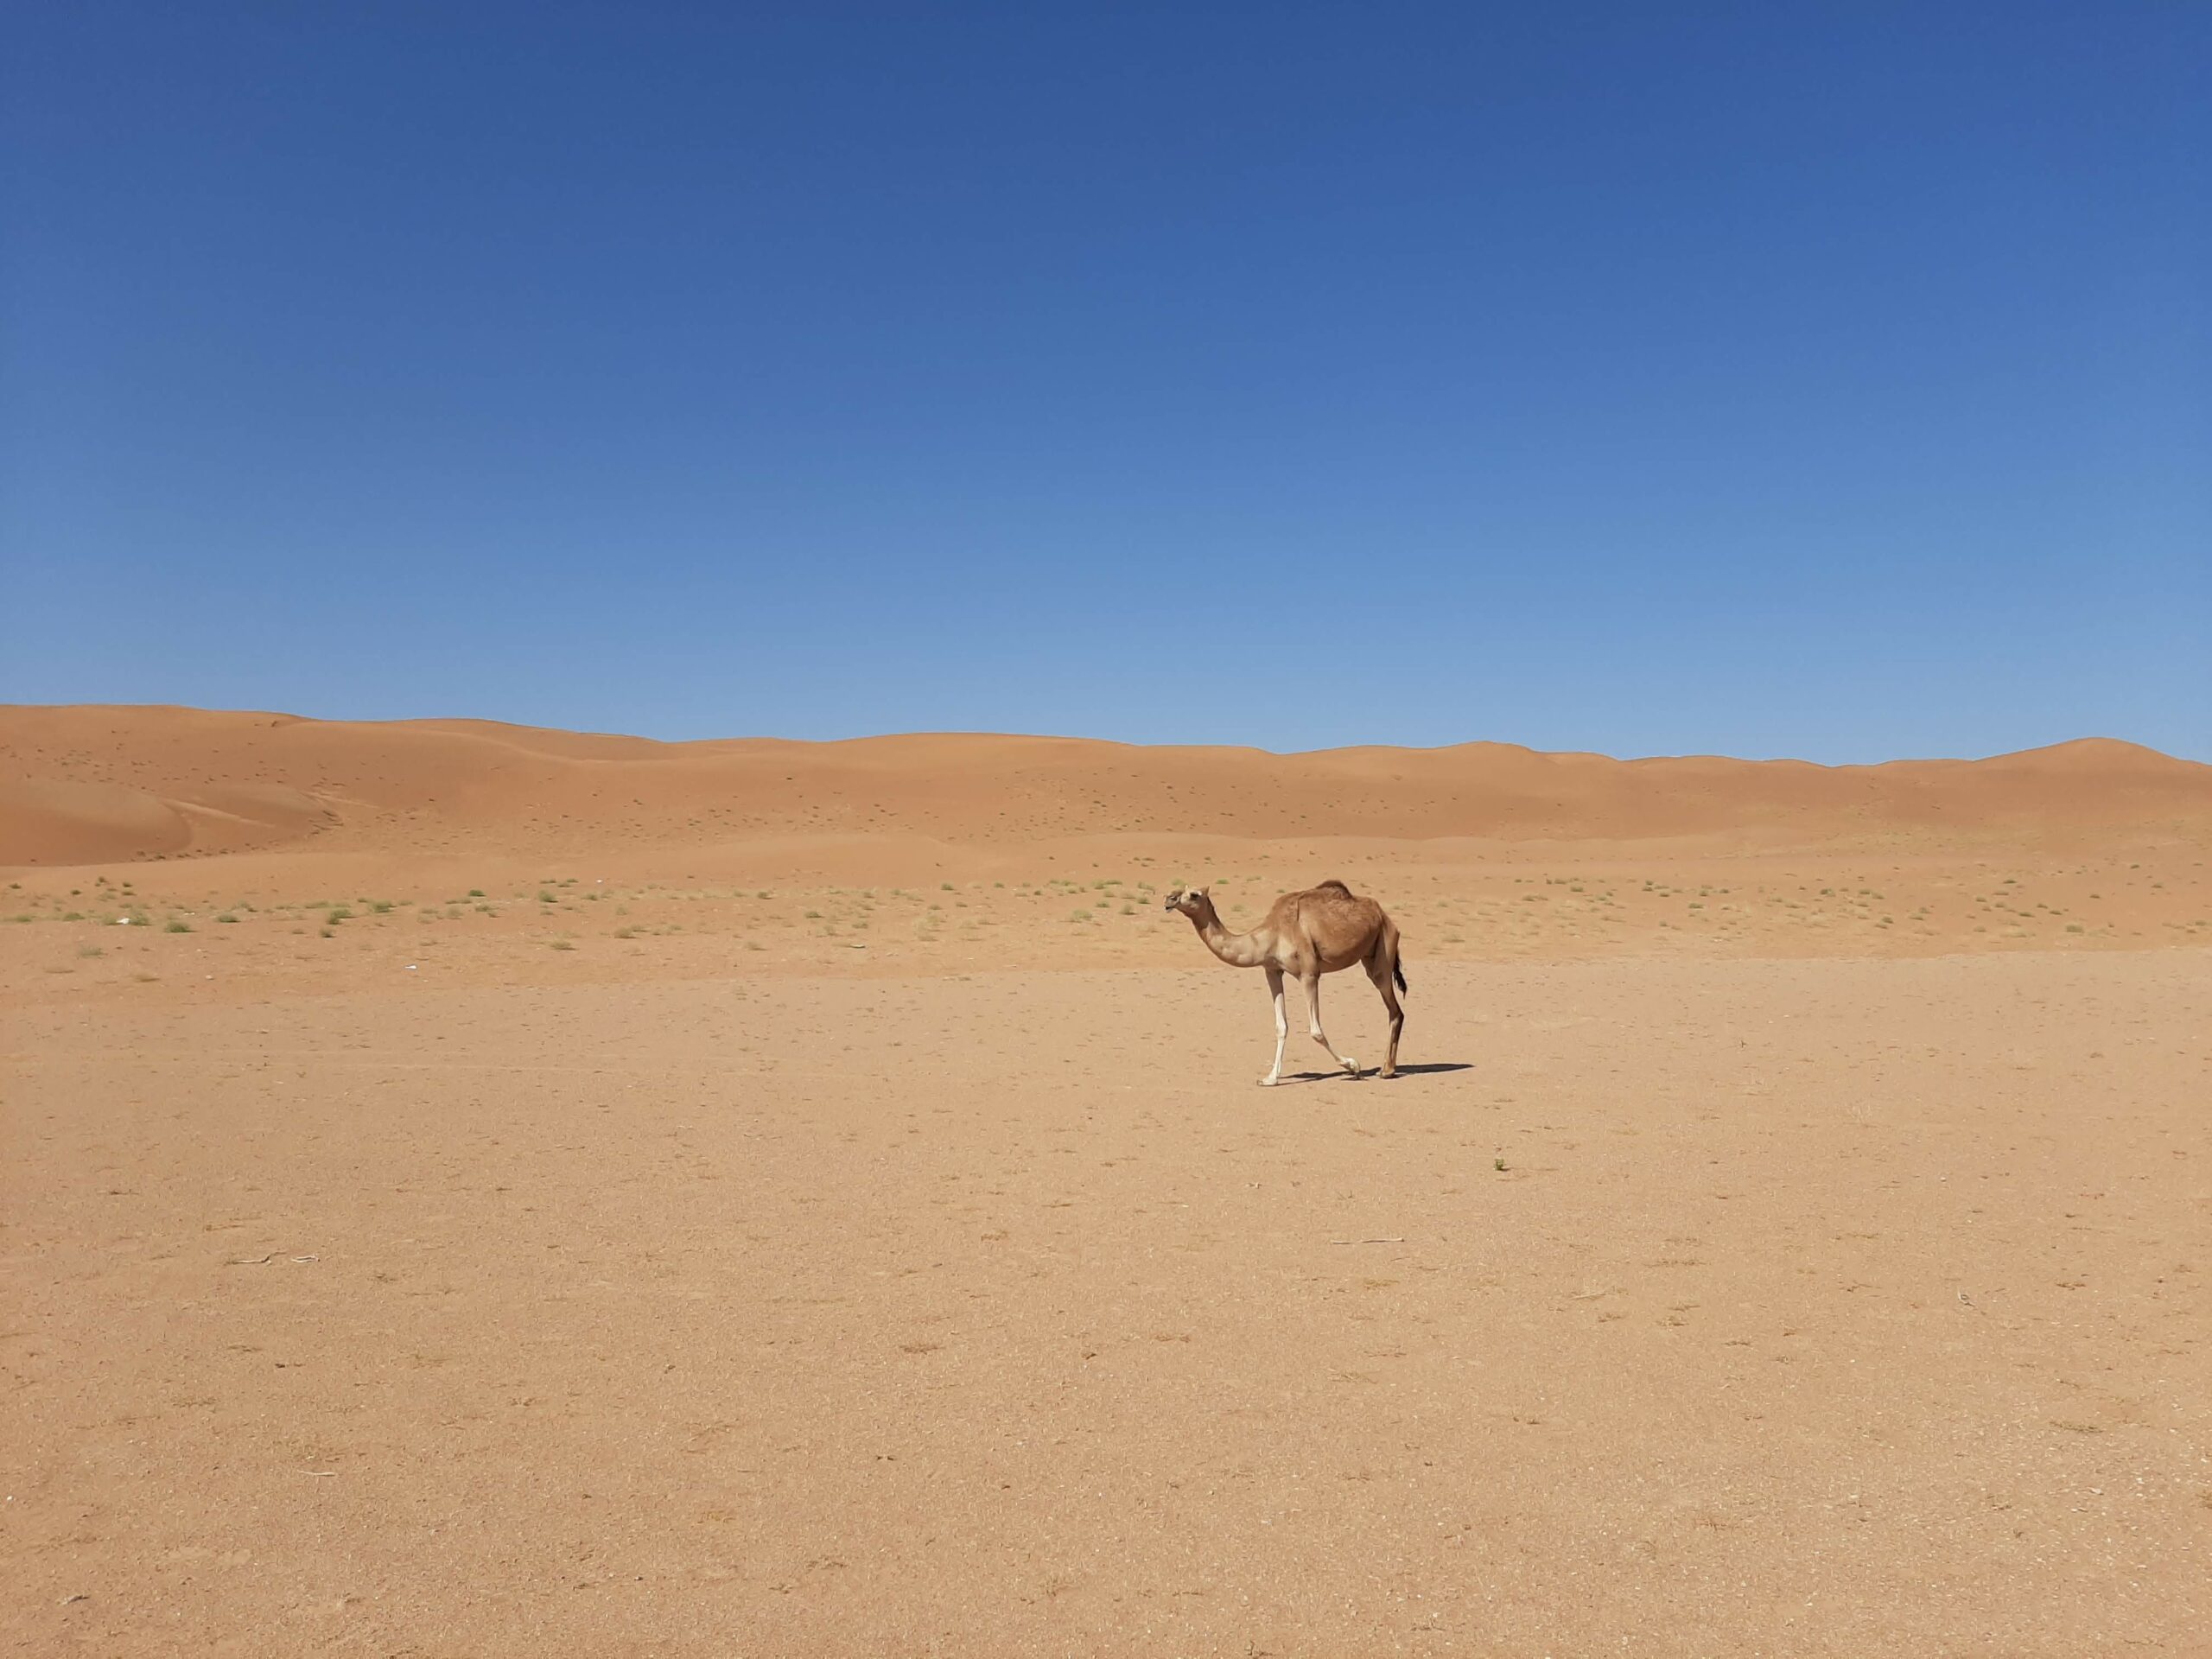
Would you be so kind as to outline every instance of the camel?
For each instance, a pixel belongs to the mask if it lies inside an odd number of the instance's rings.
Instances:
[[[1231,934],[1223,924],[1205,887],[1174,891],[1167,896],[1165,907],[1188,916],[1206,947],[1231,967],[1263,967],[1272,996],[1277,1040],[1273,1068],[1260,1082],[1267,1087],[1280,1084],[1287,1024],[1285,1007],[1284,976],[1292,973],[1300,980],[1309,1014],[1310,1034],[1351,1077],[1360,1076],[1357,1061],[1336,1052],[1324,1033],[1318,1006],[1320,976],[1357,964],[1363,966],[1382,999],[1389,1017],[1389,1044],[1380,1077],[1395,1077],[1403,1014],[1395,992],[1408,988],[1400,963],[1400,935],[1395,925],[1374,899],[1355,896],[1343,882],[1332,880],[1278,899],[1260,926],[1244,935]]]

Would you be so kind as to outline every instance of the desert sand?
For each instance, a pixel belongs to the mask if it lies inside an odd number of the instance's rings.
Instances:
[[[2212,1652],[2212,1362],[2203,1282],[2212,1249],[2212,769],[2116,742],[1873,766],[1544,754],[1499,744],[1287,754],[981,735],[675,744],[452,721],[355,724],[163,708],[0,709],[1,1597],[9,1651],[28,1654],[2173,1654]],[[1263,983],[1213,962],[1160,896],[1204,880],[1234,926],[1282,890],[1334,875],[1383,902],[1406,935],[1406,1076],[1333,1077],[1293,1014],[1297,1086],[1257,1089],[1274,1043]],[[1371,1064],[1382,1008],[1356,973],[1324,982],[1332,1039]]]

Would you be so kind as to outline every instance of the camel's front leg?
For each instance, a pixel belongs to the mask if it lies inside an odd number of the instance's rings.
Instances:
[[[1283,974],[1280,969],[1271,964],[1265,969],[1272,998],[1277,1039],[1274,1064],[1269,1073],[1260,1080],[1263,1086],[1274,1086],[1280,1082],[1287,1026]]]
[[[1341,1067],[1356,1078],[1359,1074],[1359,1068],[1356,1060],[1338,1053],[1330,1043],[1322,1027],[1319,1007],[1319,974],[1318,970],[1310,975],[1302,976],[1302,982],[1309,1013],[1310,1034]]]

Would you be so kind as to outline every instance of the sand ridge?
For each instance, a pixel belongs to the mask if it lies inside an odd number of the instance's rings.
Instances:
[[[1484,742],[1429,750],[1363,747],[1283,755],[1252,749],[1135,747],[1088,740],[927,734],[817,744],[751,739],[676,744],[452,720],[364,723],[182,708],[0,707],[0,866],[89,863],[302,847],[346,852],[556,852],[624,842],[662,845],[836,836],[911,836],[957,844],[1016,844],[1058,836],[1138,835],[1647,842],[1706,838],[1719,845],[1814,846],[1903,835],[1955,843],[1989,835],[2050,847],[2108,842],[2115,834],[2212,836],[2212,768],[2124,743],[2092,740],[1981,760],[1928,760],[1841,767],[1705,757],[1621,760]]]

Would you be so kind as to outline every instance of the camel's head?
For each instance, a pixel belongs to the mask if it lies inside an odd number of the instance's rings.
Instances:
[[[1168,893],[1163,908],[1191,916],[1199,916],[1210,905],[1209,891],[1202,887],[1186,890],[1178,889]]]

